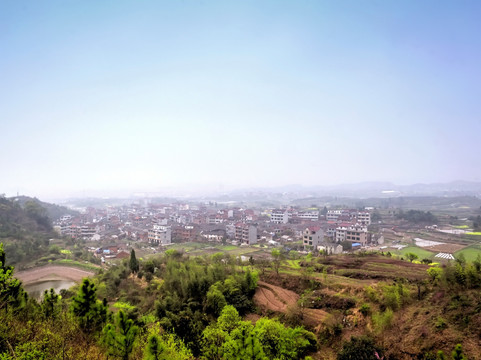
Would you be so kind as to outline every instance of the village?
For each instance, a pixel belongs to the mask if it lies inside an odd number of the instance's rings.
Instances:
[[[216,203],[209,202],[197,204],[187,204],[177,203],[165,204],[149,203],[144,205],[134,204],[119,206],[109,206],[104,209],[86,207],[79,216],[66,215],[57,220],[54,227],[60,235],[87,241],[91,250],[104,261],[115,258],[125,258],[129,256],[129,248],[127,244],[155,252],[173,245],[192,242],[243,247],[284,247],[288,250],[307,251],[325,251],[330,254],[338,254],[348,250],[363,248],[371,244],[376,245],[382,244],[383,239],[375,236],[367,230],[371,224],[371,214],[369,209],[325,209],[311,208],[305,209],[289,206],[281,208],[256,208],[222,207]]]

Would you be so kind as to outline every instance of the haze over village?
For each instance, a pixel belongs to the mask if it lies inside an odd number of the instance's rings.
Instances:
[[[54,359],[297,360],[481,360],[481,174],[479,142],[481,131],[481,1],[324,1],[193,1],[99,1],[0,1],[0,360]]]

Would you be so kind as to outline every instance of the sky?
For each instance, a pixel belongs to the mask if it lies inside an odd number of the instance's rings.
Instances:
[[[0,193],[48,197],[119,191],[159,191],[166,188],[211,187],[221,189],[291,185],[328,185],[386,180],[397,184],[447,182],[456,180],[481,181],[481,99],[481,1],[361,1],[284,0],[262,1],[182,1],[0,0]]]

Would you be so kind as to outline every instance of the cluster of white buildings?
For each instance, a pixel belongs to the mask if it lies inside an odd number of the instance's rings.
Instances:
[[[286,210],[288,209],[274,209],[270,214],[270,222],[277,224],[286,224],[290,221],[294,219],[306,220],[315,221],[319,220],[319,210],[313,210],[299,211],[292,209]]]

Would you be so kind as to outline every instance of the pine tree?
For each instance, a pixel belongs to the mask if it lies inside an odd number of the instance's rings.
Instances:
[[[109,355],[117,356],[124,360],[128,360],[129,355],[132,351],[135,339],[138,332],[138,327],[134,325],[133,320],[127,318],[127,317],[123,311],[119,311],[115,319],[115,324],[107,324],[103,330],[103,342],[107,347]]]
[[[57,315],[58,311],[57,304],[59,299],[59,295],[54,292],[56,291],[52,288],[51,287],[50,292],[46,290],[45,290],[42,303],[41,306],[43,314],[46,320],[47,319],[54,319]]]
[[[73,313],[77,318],[82,329],[87,332],[98,330],[105,321],[106,320],[107,310],[105,302],[103,303],[97,300],[95,285],[88,279],[84,279],[80,288],[77,294],[73,299],[71,308]]]
[[[135,250],[133,248],[131,251],[129,266],[132,273],[137,273],[139,270],[139,263],[137,259],[136,258]]]
[[[160,341],[158,336],[154,334],[148,338],[148,344],[145,350],[144,356],[144,360],[160,360],[163,352],[164,352],[164,347],[163,345]]]

